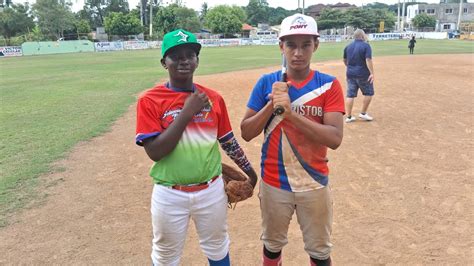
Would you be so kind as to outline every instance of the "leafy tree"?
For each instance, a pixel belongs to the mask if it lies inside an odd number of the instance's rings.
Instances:
[[[79,18],[82,19],[87,19],[93,29],[104,26],[104,18],[109,14],[113,12],[118,12],[126,14],[129,13],[129,4],[127,0],[85,0],[84,5],[82,10],[78,12]]]
[[[207,2],[204,2],[201,7],[200,15],[199,18],[202,24],[203,23],[204,23],[205,20],[204,20],[206,16],[209,9],[208,6]]]
[[[104,22],[105,30],[108,34],[115,35],[123,36],[132,35],[137,35],[145,30],[141,24],[140,20],[131,14],[125,14],[117,12],[112,12],[106,17]]]
[[[75,26],[77,33],[82,34],[89,33],[91,32],[91,28],[89,22],[86,20],[78,20],[77,22],[76,20]]]
[[[247,15],[245,9],[241,7],[234,5],[230,6],[231,9],[230,12],[238,18],[241,23],[245,23],[247,19]]]
[[[225,5],[219,5],[209,10],[205,18],[207,26],[215,33],[220,33],[225,35],[223,36],[232,36],[233,34],[240,33],[244,22],[242,19],[242,15],[237,8]]]
[[[180,6],[177,4],[172,4],[166,7],[160,7],[157,12],[156,16],[154,17],[154,21],[153,25],[154,31],[158,33],[158,35],[162,35],[167,32],[171,31],[175,29],[180,28],[187,30],[191,32],[196,32],[200,30],[201,26],[199,19],[196,12],[192,9]]]
[[[0,35],[3,35],[7,42],[7,45],[9,45],[10,38],[17,35],[24,34],[31,30],[35,25],[33,21],[33,18],[28,15],[29,7],[27,3],[24,5],[18,4],[14,4],[4,9],[3,12],[0,12]]]
[[[280,25],[283,19],[291,14],[290,11],[287,10],[281,7],[275,8],[269,7],[268,10],[268,24],[273,25]]]
[[[322,30],[329,29],[335,29],[344,27],[345,23],[344,19],[344,15],[342,11],[338,9],[326,8],[321,11],[320,17],[318,21],[318,29]]]
[[[373,23],[372,28],[378,28],[380,24],[380,21],[384,21],[384,27],[387,29],[393,28],[395,25],[396,18],[395,14],[394,14],[387,9],[372,9],[371,11],[373,15],[374,21],[371,23]]]
[[[176,10],[177,26],[179,28],[185,29],[191,32],[199,32],[201,28],[201,23],[197,14],[194,10],[189,8],[181,7]]]
[[[118,12],[126,14],[129,13],[129,5],[127,1],[128,0],[107,0],[106,4],[105,13],[106,15],[112,12]]]
[[[412,22],[416,28],[420,28],[429,27],[434,28],[436,25],[436,19],[432,16],[426,14],[426,13],[422,13],[417,15],[412,19]]]
[[[57,39],[63,36],[64,31],[73,29],[74,27],[75,18],[73,13],[70,10],[71,3],[64,0],[37,0],[32,9],[34,14],[37,19],[39,27],[40,27],[42,32],[47,36],[52,39]]]
[[[65,40],[74,40],[83,39],[84,37],[89,38],[88,33],[92,32],[88,20],[81,19],[77,19],[74,23],[74,27],[70,29],[64,31],[63,35]]]
[[[384,21],[385,28],[392,28],[395,24],[396,19],[394,14],[387,9],[382,9],[366,8],[362,9],[358,8],[348,9],[343,15],[343,18],[346,22],[345,26],[351,26],[355,28],[359,28],[363,29],[367,32],[372,32],[376,31],[379,27],[381,21]]]
[[[266,0],[250,0],[248,5],[245,8],[247,15],[248,19],[248,23],[255,26],[259,23],[268,23],[269,19],[268,4]]]
[[[378,2],[373,2],[375,3],[370,3],[366,5],[365,4],[365,8],[380,9],[388,9],[390,6],[386,4]]]
[[[140,3],[135,7],[136,8],[129,11],[142,22],[144,26],[148,27],[149,25],[150,13],[150,1],[148,0],[140,0]],[[152,15],[153,19],[156,16],[157,12],[160,8],[160,7],[162,0],[153,0],[152,2],[151,0],[152,11]],[[143,4],[143,8],[142,10],[142,6]]]
[[[84,6],[83,9],[86,14],[90,17],[90,21],[91,25],[93,28],[100,27],[104,25],[104,19],[106,15],[106,10],[105,10],[107,6],[106,0],[85,0]]]
[[[42,41],[46,40],[42,32],[41,31],[40,27],[38,25],[34,25],[36,26],[29,32],[27,36],[27,40],[32,41]]]
[[[347,10],[344,14],[344,18],[346,22],[346,26],[351,26],[355,28],[365,29],[364,30],[372,28],[372,23],[370,22],[374,21],[374,19],[369,9],[352,8]]]

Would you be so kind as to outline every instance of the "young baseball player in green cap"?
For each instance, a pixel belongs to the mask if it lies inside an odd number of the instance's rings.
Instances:
[[[168,72],[170,81],[158,85],[142,94],[139,98],[137,108],[136,143],[144,147],[147,154],[154,162],[150,172],[154,185],[151,201],[151,208],[153,232],[152,251],[151,257],[154,265],[179,265],[190,219],[194,221],[200,241],[200,246],[207,257],[210,265],[223,266],[230,265],[229,252],[229,238],[227,230],[227,205],[228,201],[221,175],[222,168],[219,144],[231,159],[250,177],[249,181],[254,188],[257,181],[257,176],[233,134],[224,99],[216,92],[193,82],[193,74],[198,65],[201,46],[192,33],[180,29],[165,34],[162,46],[162,55],[161,64]]]
[[[254,87],[247,105],[248,109],[241,123],[242,138],[249,141],[264,131],[261,161],[262,168],[259,197],[262,216],[263,265],[270,266],[282,265],[281,251],[288,242],[287,236],[288,226],[295,212],[302,232],[306,251],[310,257],[310,265],[326,266],[331,264],[330,253],[332,245],[330,239],[332,220],[332,200],[328,181],[327,148],[336,149],[341,144],[343,133],[344,100],[341,86],[336,78],[310,68],[311,59],[319,44],[316,20],[311,17],[300,14],[295,14],[284,19],[281,24],[280,41],[280,49],[287,63],[287,73],[279,71],[263,75]],[[282,114],[278,115],[273,111],[282,108]],[[281,81],[286,73],[289,82]]]

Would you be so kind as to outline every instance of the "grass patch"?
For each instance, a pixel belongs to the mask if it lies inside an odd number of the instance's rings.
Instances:
[[[77,143],[104,133],[116,119],[126,111],[128,106],[135,101],[135,95],[168,75],[160,65],[160,50],[143,50],[103,53],[86,53],[20,57],[14,58],[0,58],[0,95],[1,99],[0,120],[2,129],[0,135],[0,226],[6,224],[7,217],[32,200],[41,191],[36,191],[39,181],[36,177],[51,170],[51,163],[65,156],[66,152]],[[280,51],[274,46],[204,48],[201,53],[200,64],[196,74],[200,75],[277,65],[280,63]],[[473,53],[474,42],[454,40],[418,40],[415,50],[417,54]],[[374,56],[395,55],[408,55],[407,40],[396,41],[371,42]],[[339,43],[322,43],[312,61],[338,60],[342,58],[342,51],[347,42]]]

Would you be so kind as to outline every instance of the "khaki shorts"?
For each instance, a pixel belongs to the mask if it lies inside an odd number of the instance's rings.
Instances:
[[[333,202],[329,186],[323,188],[305,192],[291,192],[271,186],[261,180],[259,195],[262,218],[262,226],[263,230],[261,238],[266,248],[272,252],[280,252],[288,242],[287,233],[290,222],[295,211],[300,228],[303,234],[303,239],[305,246],[305,250],[311,257],[323,260],[328,258],[330,254],[332,246],[330,242],[330,237],[332,228]]]

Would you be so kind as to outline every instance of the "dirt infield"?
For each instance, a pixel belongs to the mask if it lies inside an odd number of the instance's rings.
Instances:
[[[425,265],[429,264],[468,265],[474,262],[473,215],[473,162],[473,113],[474,55],[407,56],[375,58],[376,80],[376,95],[369,111],[376,119],[372,122],[357,122],[345,125],[344,139],[340,149],[330,152],[330,181],[335,201],[333,235],[333,265]],[[0,230],[0,264],[126,264],[149,265],[151,233],[149,210],[149,201],[152,184],[147,175],[151,163],[143,150],[134,144],[135,113],[133,105],[126,114],[116,122],[109,132],[90,141],[77,145],[67,158],[56,164],[65,171],[44,176],[47,198],[42,202],[35,204],[15,217],[12,224]],[[261,253],[260,232],[260,214],[258,198],[254,196],[229,213],[229,226],[231,238],[231,259],[234,265],[259,265]],[[197,77],[195,81],[220,91],[227,103],[236,135],[240,136],[239,126],[251,88],[261,74],[277,69],[277,67]],[[284,250],[284,265],[308,265],[308,258],[304,251],[299,229],[295,218],[291,224],[289,235],[290,242]],[[195,228],[191,226],[182,261],[184,265],[206,265],[207,261],[200,251]],[[345,84],[343,61],[314,64],[314,68],[334,75]],[[255,167],[259,168],[259,159],[261,136],[249,143],[240,141]],[[361,109],[361,97],[355,103],[355,112]]]

